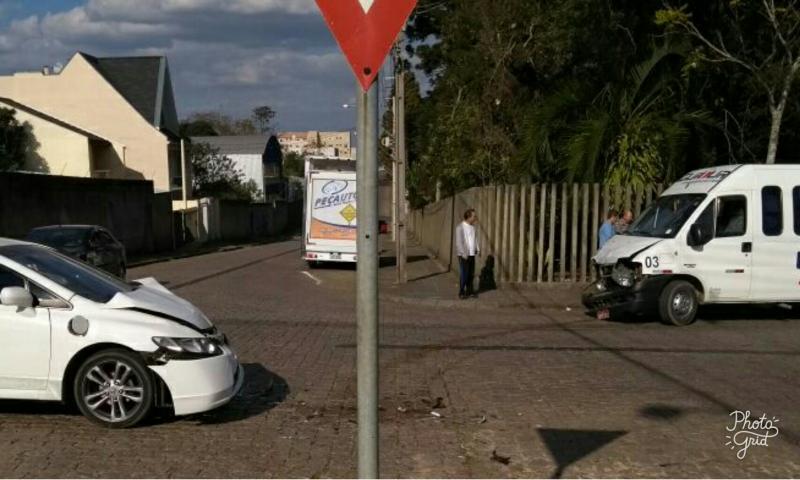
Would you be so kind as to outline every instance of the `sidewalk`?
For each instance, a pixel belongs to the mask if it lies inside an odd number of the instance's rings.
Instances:
[[[496,290],[480,293],[478,299],[458,300],[458,274],[457,270],[447,271],[446,267],[436,260],[429,257],[428,252],[416,242],[409,240],[407,270],[408,283],[401,285],[396,284],[396,273],[395,244],[389,240],[382,240],[381,250],[380,289],[380,298],[385,301],[404,304],[423,305],[433,307],[495,310],[500,309],[581,309],[580,299],[584,284],[503,284]]]

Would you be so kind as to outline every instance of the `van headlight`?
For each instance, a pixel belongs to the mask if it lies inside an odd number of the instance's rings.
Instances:
[[[626,288],[633,287],[637,279],[637,271],[636,269],[621,263],[618,263],[613,269],[611,275],[612,280],[619,285]]]
[[[152,340],[159,348],[171,358],[188,358],[209,357],[219,355],[223,352],[220,342],[216,339],[205,337],[182,338],[164,337],[153,337]]]

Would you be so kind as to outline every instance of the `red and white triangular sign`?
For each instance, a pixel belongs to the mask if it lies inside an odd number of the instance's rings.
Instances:
[[[315,0],[334,36],[342,49],[362,87],[366,92],[375,80],[397,36],[402,29],[419,0]]]

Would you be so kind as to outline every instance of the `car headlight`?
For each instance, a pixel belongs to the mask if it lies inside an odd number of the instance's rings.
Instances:
[[[636,278],[636,274],[634,270],[625,265],[618,263],[614,268],[611,274],[612,280],[620,286],[628,288],[633,286]]]
[[[184,357],[188,358],[209,357],[222,354],[222,350],[220,342],[216,339],[205,337],[182,338],[162,337],[152,337],[154,343],[173,358],[179,358]]]

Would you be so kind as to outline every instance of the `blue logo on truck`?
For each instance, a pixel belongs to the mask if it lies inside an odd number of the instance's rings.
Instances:
[[[346,181],[336,180],[332,180],[327,183],[323,186],[321,190],[323,194],[330,195],[335,195],[343,191],[347,188],[348,184]]]

